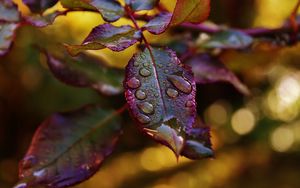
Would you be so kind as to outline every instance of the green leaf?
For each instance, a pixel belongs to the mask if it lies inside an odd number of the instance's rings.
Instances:
[[[94,89],[99,92],[105,95],[116,95],[122,93],[123,90],[122,83],[124,76],[124,70],[111,67],[107,66],[103,61],[93,56],[89,55],[82,54],[77,57],[73,58],[66,54],[62,57],[56,57],[50,54],[51,53],[47,53],[47,62],[50,69],[56,78],[65,83],[72,86],[79,87],[86,87]]]
[[[192,127],[196,114],[196,110],[195,97],[196,89],[193,75],[190,69],[182,64],[181,64],[174,51],[157,48],[150,48],[150,50],[146,49],[142,52],[137,54],[131,59],[126,68],[126,77],[124,82],[125,92],[125,96],[131,113],[134,118],[139,124],[140,128],[154,139],[168,146],[178,157],[184,144],[185,132],[188,129]]]
[[[74,56],[81,52],[85,50],[97,50],[105,48],[108,48],[114,51],[121,51],[136,43],[137,41],[141,39],[141,32],[132,27],[128,25],[120,26],[121,27],[114,26],[110,24],[104,24],[98,26],[94,28],[83,42],[81,45],[65,45],[67,48],[70,54]]]
[[[210,0],[177,0],[177,1],[173,14],[170,25],[177,25],[184,22],[198,23],[202,22],[208,18],[210,11]]]
[[[134,11],[149,10],[153,9],[155,6],[159,1],[160,0],[126,0],[126,4],[130,6]]]
[[[254,39],[250,36],[242,32],[234,30],[228,30],[226,31],[222,31],[215,34],[210,38],[202,43],[200,46],[204,48],[212,48],[231,49],[240,49],[245,48],[252,44],[253,40]]]
[[[44,187],[51,187],[60,188],[70,186],[83,181],[87,179],[97,172],[104,159],[111,154],[114,147],[121,133],[121,127],[118,112],[103,109],[98,106],[87,106],[78,110],[65,113],[58,113],[54,114],[44,121],[34,135],[31,145],[22,161],[20,162],[19,171],[20,183],[15,187],[29,188],[41,186]]]
[[[61,4],[66,8],[71,9],[76,9],[91,10],[100,12],[100,13],[105,21],[112,22],[116,21],[124,15],[124,9],[121,5],[117,0],[88,0],[90,1],[82,0],[60,0]]]

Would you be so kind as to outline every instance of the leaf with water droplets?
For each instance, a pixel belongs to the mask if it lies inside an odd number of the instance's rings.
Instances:
[[[145,10],[149,10],[153,9],[158,2],[160,0],[126,0],[126,4],[128,5],[133,9],[131,10],[138,11]]]
[[[117,112],[110,110],[105,110],[98,106],[87,106],[76,111],[64,113],[56,113],[43,122],[35,134],[31,144],[24,158],[20,163],[19,170],[20,183],[15,187],[29,188],[39,186],[60,188],[74,185],[87,179],[96,173],[105,158],[110,155],[121,133],[120,119]]]
[[[58,1],[59,0],[23,0],[23,3],[27,5],[31,11],[32,12],[37,13],[41,13],[48,9],[49,8],[55,5]]]
[[[80,54],[78,57],[73,57],[73,58],[66,54],[60,57],[54,56],[46,52],[47,58],[47,62],[50,69],[56,78],[65,83],[72,86],[79,87],[87,87],[92,88],[101,93],[105,95],[115,95],[119,94],[123,91],[122,82],[124,75],[124,70],[115,68],[105,65],[103,61],[91,55]]]
[[[177,0],[177,1],[170,24],[173,25],[177,25],[184,22],[199,23],[205,20],[209,16],[210,10],[210,0]]]
[[[125,95],[131,113],[134,118],[139,124],[140,129],[153,138],[172,149],[177,156],[179,155],[184,145],[184,139],[186,135],[185,130],[192,127],[196,114],[195,95],[196,89],[193,75],[189,67],[181,64],[175,53],[171,50],[156,48],[149,48],[135,55],[129,62],[126,68],[126,76],[124,81]],[[186,106],[187,101],[191,102],[191,105]],[[132,84],[132,80],[136,83],[140,84]]]
[[[150,33],[155,34],[160,34],[164,32],[167,28],[170,22],[172,16],[173,15],[167,12],[162,12],[164,13],[161,13],[157,16],[155,17],[151,20],[145,25],[144,24],[143,29],[145,29],[149,31]]]
[[[71,55],[75,56],[76,55],[81,52],[85,50],[96,50],[106,48],[108,48],[114,51],[121,51],[136,43],[137,41],[141,39],[141,32],[132,27],[128,25],[120,26],[121,27],[114,26],[110,24],[104,24],[94,28],[88,36],[83,42],[81,45],[66,45],[67,48]]]
[[[118,0],[70,0],[60,0],[61,4],[66,8],[70,9],[74,9],[91,10],[100,12],[104,20],[108,22],[112,22],[116,21],[124,15],[124,9],[118,1]]]
[[[233,30],[229,30],[225,31],[222,31],[215,34],[211,37],[205,41],[202,42],[200,46],[204,48],[212,48],[231,49],[240,49],[245,48],[252,44],[253,40],[254,39],[250,36],[242,32]]]
[[[191,59],[187,64],[191,66],[194,73],[196,82],[200,84],[214,83],[219,82],[226,82],[231,84],[239,91],[245,95],[249,95],[250,93],[249,89],[235,76],[235,74],[228,69],[226,67],[223,63],[221,63],[219,59],[209,56],[211,55],[204,54],[202,55],[196,56]]]

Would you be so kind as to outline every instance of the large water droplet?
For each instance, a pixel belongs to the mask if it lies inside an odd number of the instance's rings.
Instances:
[[[188,94],[191,93],[192,89],[192,86],[191,85],[187,80],[180,76],[174,75],[170,75],[167,77],[170,82],[178,89],[183,92]]]
[[[25,156],[23,160],[21,161],[21,165],[23,169],[26,169],[31,168],[35,163],[36,165],[37,160],[35,156],[31,155],[27,155],[29,156]]]
[[[154,108],[152,104],[148,102],[146,102],[138,104],[139,109],[145,113],[148,114],[152,114],[154,112]]]
[[[141,83],[140,82],[137,78],[134,77],[130,79],[127,83],[128,87],[133,88],[131,89],[135,89],[139,87],[140,87]]]
[[[139,72],[140,74],[141,75],[145,77],[147,77],[151,75],[151,73],[148,69],[142,68],[142,70],[141,68]]]
[[[178,91],[174,89],[170,88],[168,88],[167,91],[166,90],[168,96],[172,98],[176,98],[178,95]]]
[[[148,116],[143,114],[139,114],[137,117],[137,119],[140,123],[145,124],[150,123],[151,120],[149,116],[148,118]]]
[[[140,100],[143,100],[147,98],[147,96],[145,92],[141,90],[137,90],[135,94],[136,98]]]

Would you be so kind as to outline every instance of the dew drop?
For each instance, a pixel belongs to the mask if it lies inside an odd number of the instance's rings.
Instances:
[[[26,156],[21,162],[21,165],[23,169],[27,169],[31,168],[34,164],[36,164],[37,161],[35,156],[31,155]]]
[[[147,62],[146,61],[143,65],[144,67],[148,67],[150,64]]]
[[[194,106],[194,102],[192,101],[187,101],[185,105],[187,107],[193,107]]]
[[[136,98],[140,100],[143,100],[147,98],[147,96],[145,92],[141,90],[137,90],[135,94]]]
[[[137,61],[134,61],[134,66],[137,67],[141,64]]]
[[[131,89],[135,89],[139,87],[140,87],[141,83],[140,82],[137,78],[134,77],[130,79],[127,83],[128,87],[133,88]]]
[[[140,74],[141,75],[145,77],[147,77],[151,75],[151,73],[148,69],[142,68],[142,70],[141,68],[139,72]]]
[[[178,95],[178,91],[174,89],[170,88],[168,88],[166,92],[168,96],[172,98],[176,98]]]
[[[139,109],[145,113],[148,114],[152,114],[154,112],[154,108],[152,104],[148,102],[146,102],[138,104]]]
[[[165,71],[164,69],[164,73],[168,74],[169,72],[170,71],[166,69]]]
[[[159,97],[159,94],[157,93],[154,94],[155,97]]]
[[[148,116],[143,114],[139,114],[137,117],[137,119],[140,123],[145,124],[150,123],[151,120],[149,116],[148,118]]]
[[[167,77],[170,82],[178,89],[183,92],[188,94],[191,93],[192,89],[192,86],[191,85],[187,80],[180,76],[174,75],[170,75]]]

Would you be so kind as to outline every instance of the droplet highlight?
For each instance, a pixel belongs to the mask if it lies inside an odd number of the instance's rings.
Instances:
[[[137,117],[137,119],[140,123],[145,124],[150,123],[151,120],[149,116],[143,114],[139,114]]]
[[[168,96],[172,98],[176,98],[178,95],[178,91],[174,89],[170,88],[168,88],[166,92]]]
[[[135,94],[136,98],[140,100],[143,100],[147,98],[147,96],[145,92],[141,90],[137,90]]]
[[[174,75],[170,75],[167,77],[168,79],[176,88],[184,93],[188,94],[191,93],[192,89],[192,85],[184,78],[181,76]]]
[[[148,102],[146,102],[138,104],[138,108],[143,112],[146,114],[152,114],[154,112],[154,108],[152,104]]]
[[[151,73],[148,69],[144,68],[142,68],[142,70],[141,68],[139,72],[141,76],[146,77],[150,76],[151,74]]]
[[[137,78],[134,77],[132,78],[127,82],[127,86],[133,89],[135,89],[139,87],[140,87],[141,83],[140,82]]]

